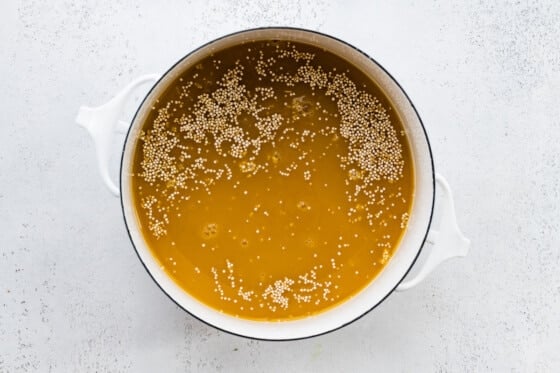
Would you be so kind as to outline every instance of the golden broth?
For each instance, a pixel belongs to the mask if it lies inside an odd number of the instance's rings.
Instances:
[[[132,183],[135,207],[145,240],[162,267],[185,291],[214,309],[243,318],[263,320],[286,320],[315,314],[346,300],[368,285],[389,261],[406,227],[413,198],[413,166],[409,147],[402,124],[387,98],[366,75],[343,59],[312,45],[279,41],[261,41],[247,43],[214,53],[183,73],[155,102],[143,126],[134,157]]]

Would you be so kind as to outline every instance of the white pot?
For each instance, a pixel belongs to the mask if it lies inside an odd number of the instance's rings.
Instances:
[[[149,75],[141,77],[131,83],[111,101],[97,108],[81,107],[76,121],[89,131],[94,140],[102,178],[113,193],[120,196],[125,222],[134,248],[147,271],[162,290],[182,308],[197,318],[217,328],[238,335],[254,338],[272,340],[289,340],[319,335],[339,328],[359,318],[378,305],[395,290],[405,290],[417,284],[440,263],[449,258],[467,255],[469,242],[461,233],[457,227],[451,192],[446,181],[434,172],[433,161],[429,143],[425,129],[410,99],[392,76],[374,60],[353,46],[332,37],[312,31],[289,28],[263,28],[244,31],[226,36],[206,44],[187,55],[168,70],[163,76]],[[151,103],[183,72],[209,53],[246,41],[271,39],[290,40],[316,45],[344,58],[367,74],[381,87],[400,115],[409,139],[414,162],[415,195],[407,229],[398,248],[382,272],[363,290],[340,305],[317,315],[292,321],[268,322],[246,320],[221,313],[205,305],[180,288],[162,269],[150,252],[142,235],[132,202],[132,194],[130,173],[135,147],[142,124],[151,107]],[[108,172],[110,148],[115,132],[129,129],[123,148],[120,173],[120,188],[113,183]],[[119,120],[124,104],[136,87],[147,82],[156,82],[139,107],[131,124],[126,124]],[[402,281],[414,264],[426,240],[433,244],[432,250],[410,280]],[[438,193],[441,221],[437,233],[431,226],[436,194],[436,184],[440,187],[442,194]]]

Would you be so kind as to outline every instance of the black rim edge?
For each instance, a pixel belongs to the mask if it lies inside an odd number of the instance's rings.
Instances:
[[[425,126],[414,104],[406,92],[396,79],[379,63],[376,60],[360,49],[338,38],[318,31],[295,27],[289,27],[283,26],[277,27],[272,26],[247,29],[231,33],[212,40],[194,49],[182,57],[163,73],[146,94],[136,110],[126,134],[122,150],[119,174],[119,186],[121,207],[128,236],[136,254],[142,265],[153,281],[166,296],[181,309],[191,316],[205,324],[213,328],[228,334],[253,340],[279,342],[285,342],[308,339],[324,335],[331,333],[351,324],[367,315],[387,299],[396,289],[406,277],[415,264],[423,249],[432,223],[434,211],[436,194],[434,161],[430,143]],[[233,332],[222,328],[208,322],[195,315],[180,304],[172,297],[167,293],[154,277],[142,259],[132,237],[125,213],[124,202],[122,196],[122,186],[124,154],[132,126],[140,110],[152,92],[165,76],[187,57],[211,44],[223,39],[240,34],[259,30],[293,30],[311,33],[337,41],[355,50],[366,57],[379,67],[397,86],[404,95],[406,99],[413,109],[421,125],[428,148],[431,163],[432,175],[432,204],[427,229],[419,249],[411,264],[402,277],[396,284],[382,299],[361,315],[335,328],[319,333],[301,337],[282,339],[277,339],[263,338],[245,335]]]

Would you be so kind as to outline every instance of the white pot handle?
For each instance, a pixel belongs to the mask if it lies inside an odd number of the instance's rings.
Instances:
[[[402,282],[395,290],[402,291],[407,290],[417,285],[425,279],[438,265],[447,260],[454,257],[463,257],[467,255],[470,244],[470,240],[465,237],[461,232],[457,224],[454,204],[451,189],[446,180],[440,175],[436,173],[436,183],[443,194],[439,213],[441,214],[440,226],[438,230],[432,229],[428,232],[428,236],[425,242],[432,244],[431,250],[419,269],[413,277]]]
[[[109,164],[112,142],[116,133],[123,133],[127,131],[131,124],[120,120],[119,120],[125,104],[134,90],[141,85],[147,82],[156,82],[160,76],[155,74],[141,76],[130,83],[120,92],[108,102],[100,106],[94,108],[85,106],[80,107],[75,121],[82,127],[86,129],[92,138],[95,146],[99,170],[104,183],[114,196],[120,196],[119,188],[111,179],[109,175]]]

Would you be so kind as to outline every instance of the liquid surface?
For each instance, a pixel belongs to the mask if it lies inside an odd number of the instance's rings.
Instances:
[[[413,172],[410,151],[402,124],[382,92],[359,70],[344,60],[313,46],[296,43],[270,41],[248,43],[215,53],[184,72],[154,104],[137,144],[133,165],[132,186],[138,218],[148,245],[164,270],[186,291],[202,302],[220,311],[243,318],[263,320],[283,320],[303,317],[323,311],[347,299],[368,285],[389,261],[406,227],[413,196]]]

